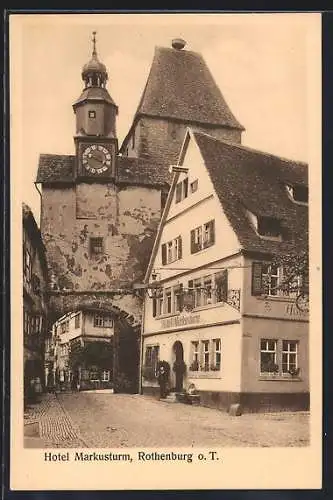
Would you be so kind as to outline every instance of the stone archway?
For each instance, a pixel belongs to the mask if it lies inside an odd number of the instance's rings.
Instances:
[[[107,292],[97,293],[51,292],[50,302],[51,304],[52,324],[66,314],[89,310],[98,313],[108,313],[114,320],[114,333],[112,339],[112,381],[115,392],[138,392],[139,388],[140,333],[141,329],[141,305],[140,298],[136,297],[131,297],[126,300],[121,300],[123,297],[110,296]]]

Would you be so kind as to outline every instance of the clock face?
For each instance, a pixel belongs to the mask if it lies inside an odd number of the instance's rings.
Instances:
[[[101,174],[106,172],[110,168],[111,164],[111,155],[108,149],[102,145],[90,145],[82,152],[82,162],[84,167],[89,173],[96,174]]]

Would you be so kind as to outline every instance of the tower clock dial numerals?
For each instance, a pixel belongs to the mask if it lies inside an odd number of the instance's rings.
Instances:
[[[109,151],[105,146],[93,144],[89,146],[83,151],[82,156],[82,163],[87,171],[93,174],[100,174],[106,172],[110,168],[111,164],[111,155]]]

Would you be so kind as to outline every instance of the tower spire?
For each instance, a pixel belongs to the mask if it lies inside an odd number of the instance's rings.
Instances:
[[[96,44],[96,36],[97,32],[95,31],[94,31],[92,33],[93,50],[92,55],[93,57],[97,57]]]
[[[84,66],[82,70],[82,78],[85,83],[85,87],[101,87],[105,88],[108,77],[106,68],[104,64],[100,62],[97,56],[96,43],[96,36],[97,32],[93,30],[91,39],[93,46],[92,55],[90,61],[86,64]]]

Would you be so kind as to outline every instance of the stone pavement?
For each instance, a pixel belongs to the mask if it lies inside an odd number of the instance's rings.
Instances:
[[[40,404],[36,405],[27,412],[27,421],[38,420],[40,425],[40,437],[45,443],[44,447],[61,447],[66,448],[81,447],[111,448],[118,447],[157,447],[184,446],[228,447],[306,446],[309,442],[309,414],[305,412],[261,414],[245,414],[240,417],[232,417],[220,411],[199,406],[194,406],[178,403],[172,404],[158,400],[148,396],[89,392],[80,392],[46,395]],[[32,447],[33,443],[26,441],[27,446]]]
[[[64,410],[61,405],[56,394],[44,394],[40,402],[29,406],[24,415],[25,437],[25,446],[31,448],[44,448],[82,447],[86,446],[85,442],[79,436],[76,429],[69,416]],[[28,435],[29,424],[38,423],[39,432],[34,435]]]

